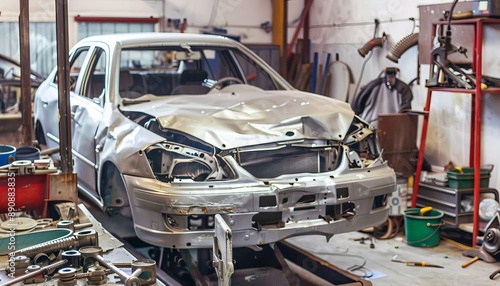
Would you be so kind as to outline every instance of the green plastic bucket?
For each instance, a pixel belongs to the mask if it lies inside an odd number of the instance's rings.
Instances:
[[[436,210],[431,210],[420,216],[420,208],[411,208],[404,211],[404,217],[406,240],[408,245],[420,247],[434,247],[440,244],[440,229],[442,222],[443,212]]]

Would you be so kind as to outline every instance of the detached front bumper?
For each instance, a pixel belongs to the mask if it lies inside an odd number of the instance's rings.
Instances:
[[[396,180],[393,170],[384,163],[379,166],[365,169],[349,170],[349,174],[343,174],[336,177],[328,173],[301,176],[299,180],[287,178],[265,185],[258,181],[254,184],[242,184],[227,182],[168,184],[152,179],[123,175],[129,195],[136,233],[140,239],[157,246],[182,249],[193,248],[211,248],[213,243],[213,215],[220,214],[232,229],[233,247],[240,247],[267,244],[290,237],[311,234],[321,234],[327,236],[354,231],[381,224],[387,219],[390,210],[384,199],[395,190]]]

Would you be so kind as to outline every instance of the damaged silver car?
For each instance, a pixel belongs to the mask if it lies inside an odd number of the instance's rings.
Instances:
[[[99,35],[82,40],[71,50],[70,57],[72,134],[74,165],[80,191],[92,198],[111,215],[118,214],[132,217],[136,233],[140,239],[157,246],[172,248],[212,248],[215,214],[220,214],[232,229],[233,247],[262,245],[298,235],[321,234],[329,238],[338,233],[354,231],[380,224],[386,220],[389,212],[386,197],[395,190],[396,178],[394,172],[381,157],[374,129],[354,114],[348,104],[323,96],[296,90],[265,62],[242,44],[224,37],[205,35],[162,33]],[[56,147],[59,141],[57,102],[57,73],[55,69],[39,88],[35,96],[35,127],[37,139],[48,147]]]

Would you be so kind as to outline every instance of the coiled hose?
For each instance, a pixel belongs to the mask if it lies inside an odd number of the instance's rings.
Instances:
[[[419,33],[413,33],[406,36],[398,42],[386,56],[388,59],[396,63],[398,63],[399,59],[403,53],[411,47],[417,44],[418,42]]]

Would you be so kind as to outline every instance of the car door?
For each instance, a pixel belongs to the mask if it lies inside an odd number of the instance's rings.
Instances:
[[[51,74],[52,79],[46,88],[39,89],[35,99],[36,115],[42,126],[42,129],[46,138],[42,138],[46,143],[48,148],[59,147],[59,128],[58,95],[58,79],[57,68]],[[74,50],[70,55],[70,96],[75,93],[76,81],[79,76],[83,71],[82,67],[88,54],[90,46],[81,46]]]
[[[84,69],[79,75],[76,82],[75,92],[71,94],[70,106],[71,104],[72,143],[74,159],[74,169],[77,174],[79,188],[93,195],[97,194],[96,180],[98,167],[96,163],[96,153],[100,151],[96,144],[95,135],[102,118],[105,93],[107,52],[104,47],[95,46],[90,49],[83,65]]]

